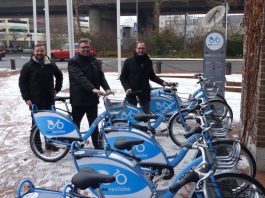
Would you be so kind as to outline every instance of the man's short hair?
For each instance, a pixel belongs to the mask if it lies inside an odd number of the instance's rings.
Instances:
[[[81,38],[78,42],[78,46],[80,46],[81,43],[88,43],[90,46],[91,43],[89,39],[85,38]]]
[[[37,47],[42,47],[42,45],[45,49],[46,47],[47,46],[43,43],[38,43],[35,45],[34,46],[33,50]]]
[[[144,44],[144,45],[146,44],[142,41],[137,41],[136,46],[137,48],[138,44]]]

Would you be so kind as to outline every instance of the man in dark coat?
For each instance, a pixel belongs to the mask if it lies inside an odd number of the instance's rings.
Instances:
[[[123,87],[126,92],[126,98],[128,102],[136,106],[138,102],[136,96],[138,97],[140,105],[145,113],[150,113],[150,96],[151,88],[149,83],[149,79],[150,80],[157,83],[161,85],[170,85],[170,83],[166,82],[158,77],[154,72],[152,62],[146,52],[145,44],[142,42],[138,42],[133,56],[125,60],[121,73],[120,78],[121,83]],[[130,94],[131,91],[134,94]]]
[[[70,102],[72,106],[72,114],[73,120],[80,129],[80,124],[83,117],[86,114],[90,127],[98,115],[98,110],[99,96],[106,94],[100,90],[100,86],[108,93],[113,93],[110,88],[106,80],[103,72],[100,67],[99,63],[96,58],[90,55],[90,43],[88,39],[80,39],[78,43],[78,54],[69,60],[68,65],[69,78],[70,86]],[[102,148],[102,145],[100,145],[98,128],[92,133],[92,141],[95,148]]]
[[[23,65],[23,67],[20,73],[19,82],[19,86],[22,97],[25,102],[29,107],[30,111],[32,104],[35,104],[39,110],[46,109],[51,109],[51,107],[54,103],[54,96],[61,90],[62,86],[63,79],[63,75],[60,69],[53,63],[49,60],[46,54],[45,46],[42,44],[37,44],[34,48],[33,55],[29,61]],[[46,149],[55,149],[55,147],[48,144],[46,144]],[[42,152],[42,149],[39,144],[39,151]],[[32,126],[34,126],[34,122],[32,118]],[[55,86],[54,83],[54,77],[55,79]]]

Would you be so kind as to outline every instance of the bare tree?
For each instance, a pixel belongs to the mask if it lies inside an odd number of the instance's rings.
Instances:
[[[77,26],[77,33],[78,37],[81,37],[82,32],[81,27],[79,12],[79,8],[80,2],[77,0],[75,0],[73,4],[74,10],[75,10],[75,14]]]
[[[163,0],[155,0],[154,7],[154,30],[155,32],[159,32],[159,26],[160,10],[160,6],[162,2],[161,1]]]
[[[50,27],[52,38],[51,36],[52,43],[52,47],[59,47],[63,44],[67,42],[67,22],[64,17],[60,17],[56,16],[57,17],[51,17],[50,19],[50,23],[51,29]]]

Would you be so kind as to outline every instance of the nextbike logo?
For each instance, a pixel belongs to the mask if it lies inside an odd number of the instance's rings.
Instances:
[[[135,146],[135,150],[140,153],[144,152],[145,151],[145,147],[144,144],[140,144],[140,145]]]
[[[55,123],[53,120],[47,120],[47,125],[48,129],[52,130],[56,129],[60,129],[59,130],[64,128],[64,126],[63,122],[62,122],[59,120],[58,119]]]
[[[211,50],[215,50],[213,51],[221,49],[222,45],[223,47],[224,42],[224,38],[220,33],[214,32],[212,33],[210,33],[207,37],[205,43],[206,41],[206,46]]]
[[[130,112],[122,112],[121,115],[123,119],[130,120],[134,119],[135,115],[136,114],[132,111],[128,111]]]
[[[170,104],[166,104],[168,103],[164,101],[163,103],[159,102],[155,102],[155,105],[156,109],[161,110],[166,109],[169,105]]]
[[[116,169],[115,173],[113,174],[114,178],[115,176],[115,182],[119,185],[125,185],[127,183],[128,179],[126,175],[122,173],[121,173],[119,169]],[[109,175],[113,175],[111,174],[107,171],[105,170],[99,170],[100,173]],[[104,185],[108,185],[110,184],[106,184]],[[124,188],[127,189],[129,188]]]

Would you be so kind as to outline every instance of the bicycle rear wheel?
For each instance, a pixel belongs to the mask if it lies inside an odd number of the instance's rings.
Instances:
[[[30,138],[30,146],[34,154],[39,158],[44,161],[49,162],[55,162],[63,158],[69,151],[69,147],[65,145],[54,143],[56,142],[48,142],[43,134],[41,133],[37,127],[38,126],[34,126],[31,131]]]
[[[222,198],[254,198],[258,197],[263,198],[265,197],[265,190],[263,186],[258,181],[251,177],[247,175],[243,174],[227,173],[223,173],[225,174],[216,175],[215,177],[216,183],[222,195]],[[214,192],[214,187],[216,186],[211,183],[207,183],[207,192],[212,192]],[[211,197],[215,197],[213,193],[211,193]]]

